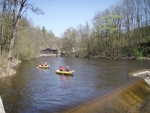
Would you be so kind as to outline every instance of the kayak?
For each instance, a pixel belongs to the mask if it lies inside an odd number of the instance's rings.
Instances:
[[[76,71],[75,70],[69,71],[64,71],[56,70],[57,75],[58,74],[70,75],[74,74],[72,73]]]
[[[39,65],[38,68],[43,68],[47,69],[51,66],[49,65],[45,66],[41,65]]]

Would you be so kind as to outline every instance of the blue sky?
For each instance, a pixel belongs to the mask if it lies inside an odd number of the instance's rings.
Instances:
[[[32,19],[34,26],[38,26],[42,28],[44,25],[48,31],[50,30],[57,36],[61,36],[66,29],[70,27],[72,27],[77,28],[80,24],[85,25],[85,23],[88,21],[90,24],[93,17],[98,11],[102,11],[105,9],[110,8],[108,7],[118,2],[120,0],[29,0],[31,4],[33,4],[43,10],[45,14],[43,15],[37,15],[33,13],[30,11],[27,12],[27,15],[28,19]]]

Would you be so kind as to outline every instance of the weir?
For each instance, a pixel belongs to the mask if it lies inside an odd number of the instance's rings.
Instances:
[[[0,113],[5,113],[4,107],[2,101],[1,96],[0,98]]]
[[[149,113],[150,111],[150,91],[149,82],[145,81],[148,79],[147,76],[147,75],[150,71],[146,69],[147,70],[141,70],[137,72],[131,73],[130,72],[129,76],[137,75],[134,81],[121,87],[120,87],[106,95],[100,97],[90,101],[86,103],[69,109],[69,110],[63,112],[66,113]]]

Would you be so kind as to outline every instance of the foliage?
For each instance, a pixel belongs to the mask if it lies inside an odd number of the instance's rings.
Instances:
[[[41,29],[38,27],[34,27],[30,25],[30,23],[26,24],[26,26],[22,27],[25,29],[22,29],[18,30],[16,43],[15,46],[14,52],[14,56],[16,56],[20,59],[23,60],[31,58],[36,56],[40,54],[40,51],[46,48],[56,48],[56,49],[58,48],[57,43],[58,38],[56,37],[55,36],[51,31],[49,32],[48,32],[45,27],[45,33],[43,33],[43,29]]]
[[[134,55],[137,59],[138,58],[142,57],[143,52],[144,51],[140,50],[135,49],[134,51]]]
[[[98,11],[94,16],[92,20],[92,25],[90,22],[86,22],[85,25],[80,25],[76,28],[69,27],[63,34],[61,38],[55,36],[53,32],[47,30],[45,26],[41,28],[37,26],[35,27],[32,22],[22,15],[26,9],[24,9],[21,16],[15,19],[19,19],[17,26],[16,39],[11,47],[14,47],[13,56],[23,60],[39,55],[41,50],[47,48],[54,48],[59,50],[65,53],[69,56],[76,55],[86,57],[92,57],[96,56],[101,57],[121,57],[126,56],[131,57],[135,57],[150,56],[150,48],[147,42],[150,42],[150,13],[149,0],[123,0],[119,3],[115,4],[109,8],[102,11]],[[11,20],[15,17],[12,16],[14,12],[11,10],[14,8],[13,4],[7,4],[9,0],[1,0],[0,23],[0,48],[1,60],[4,54],[8,53],[9,48],[13,33],[14,25],[13,27],[15,21]],[[43,14],[43,11],[31,4],[27,4],[29,9],[32,9],[35,13],[39,14]]]
[[[150,33],[150,18],[148,18],[150,15],[149,10],[150,12],[149,1],[150,0],[122,0],[122,1],[123,2],[117,3],[109,8],[101,12],[98,11],[95,15],[92,20],[92,25],[85,23],[85,25],[81,25],[75,30],[78,31],[75,36],[76,39],[78,38],[75,43],[79,46],[78,47],[73,45],[66,48],[66,44],[73,43],[70,41],[72,40],[67,40],[67,38],[63,38],[63,42],[66,42],[62,45],[62,49],[68,53],[66,54],[72,54],[72,52],[67,51],[67,48],[71,47],[72,48],[76,48],[74,49],[79,50],[74,53],[81,55],[79,56],[90,57],[96,56],[105,57],[117,57],[119,58],[123,56],[134,57],[150,56],[150,49],[149,45],[144,45],[141,47],[139,47],[141,43],[145,43],[150,41],[150,37],[149,39]],[[73,39],[75,37],[70,37],[70,39]]]
[[[28,9],[32,10],[34,13],[39,14],[44,14],[42,10],[37,7],[33,6],[35,5],[30,4],[28,0],[11,0],[13,1],[7,0],[1,0],[0,2],[1,7],[0,12],[0,50],[1,57],[0,59],[2,59],[2,57],[5,53],[9,53],[8,57],[9,58],[5,57],[6,60],[11,58],[12,57],[16,57],[22,60],[37,56],[40,52],[42,49],[49,48],[54,48],[58,49],[60,47],[60,43],[58,46],[59,39],[57,36],[56,38],[52,31],[47,31],[47,30],[44,25],[42,29],[38,27],[33,26],[33,23],[25,17],[23,16],[24,12]]]

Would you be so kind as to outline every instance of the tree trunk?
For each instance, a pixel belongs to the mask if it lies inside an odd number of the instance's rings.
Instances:
[[[13,15],[13,21],[12,19],[13,24],[12,37],[10,41],[10,44],[8,54],[7,68],[7,73],[10,74],[9,72],[10,70],[12,60],[12,56],[14,44],[17,30],[17,25],[18,19],[20,15],[19,14],[17,15],[18,1],[16,0],[14,0],[14,4]]]
[[[2,34],[3,30],[2,32],[2,25],[0,28],[0,57],[2,54],[2,36],[3,32]]]
[[[17,31],[17,27],[14,27],[13,31],[13,35],[10,42],[10,45],[8,53],[8,57],[7,68],[7,72],[9,73],[11,65],[12,60],[12,56],[14,44],[16,36]]]
[[[33,8],[35,7],[29,4],[25,4],[29,1],[27,0],[13,0],[13,4],[10,5],[13,5],[13,10],[12,8],[13,13],[12,17],[13,16],[12,20],[13,26],[12,33],[12,37],[10,41],[10,44],[8,54],[7,70],[8,74],[10,74],[9,72],[10,70],[12,58],[13,49],[15,41],[17,30],[17,26],[18,22],[21,18],[21,17],[26,10],[26,9],[30,9],[37,14],[44,14],[40,9],[36,8]],[[26,8],[24,11],[23,8],[26,7]]]

